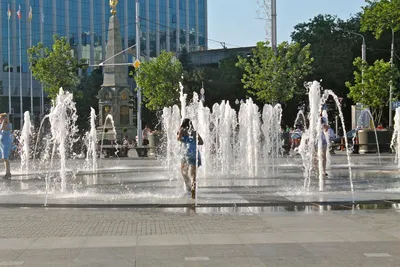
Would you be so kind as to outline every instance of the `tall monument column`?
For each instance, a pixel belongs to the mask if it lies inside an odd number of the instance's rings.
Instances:
[[[106,59],[103,63],[104,69],[104,74],[103,83],[98,94],[99,102],[99,129],[103,130],[104,124],[108,131],[107,136],[110,139],[114,133],[119,141],[124,135],[128,135],[131,140],[136,136],[136,127],[133,126],[133,115],[132,111],[129,107],[129,100],[132,93],[128,84],[128,67],[127,60],[121,52],[123,51],[119,20],[116,15],[116,7],[118,3],[118,0],[110,0],[111,14],[109,21],[108,34],[108,40],[106,48]],[[112,126],[110,120],[105,121],[108,115],[112,116],[116,130],[116,133],[111,132]]]

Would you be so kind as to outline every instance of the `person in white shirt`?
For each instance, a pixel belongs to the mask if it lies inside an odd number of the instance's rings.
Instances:
[[[149,145],[149,136],[152,131],[151,130],[148,125],[145,125],[145,127],[142,132],[143,144],[143,146]]]

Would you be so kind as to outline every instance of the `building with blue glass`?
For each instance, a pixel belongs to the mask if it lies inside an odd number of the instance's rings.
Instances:
[[[56,34],[67,37],[78,59],[85,58],[90,65],[95,65],[105,60],[108,24],[110,15],[109,0],[0,0],[0,61],[2,65],[0,76],[3,86],[2,99],[0,107],[0,112],[8,112],[9,80],[12,99],[12,109],[15,118],[20,118],[20,91],[22,91],[23,101],[23,111],[30,111],[30,74],[27,50],[30,46],[42,42],[49,48],[52,44],[52,36]],[[155,57],[163,50],[178,52],[184,48],[190,51],[194,51],[207,49],[207,0],[139,0],[140,6],[140,37],[142,54],[147,57]],[[123,47],[128,48],[136,43],[136,15],[135,0],[119,0],[117,7],[117,16],[120,22],[120,29]],[[39,114],[41,110],[41,84],[33,79],[33,109],[35,114]],[[134,51],[128,51],[126,57],[128,62],[133,62]],[[20,6],[20,19],[16,15]],[[20,73],[22,73],[22,84],[20,80]],[[30,10],[32,15],[30,20],[29,16]],[[21,50],[18,42],[21,41]]]

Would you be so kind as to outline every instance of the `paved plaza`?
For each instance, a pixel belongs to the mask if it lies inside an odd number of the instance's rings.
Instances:
[[[289,212],[284,208],[277,207],[259,208],[186,208],[158,209],[68,209],[34,208],[0,208],[0,266],[172,266],[351,266],[400,266],[400,244],[399,211],[394,204],[393,209],[375,210],[359,210],[355,207],[343,207],[343,211],[328,211],[329,207],[314,206],[308,207],[297,207],[298,211]]]
[[[123,159],[102,159],[97,175],[82,170],[74,171],[72,164],[78,165],[84,162],[78,160],[69,163],[68,186],[66,192],[59,192],[51,186],[46,195],[44,174],[55,170],[32,170],[28,173],[18,170],[18,163],[14,162],[12,166],[15,174],[12,181],[0,182],[0,266],[201,266],[400,266],[400,232],[399,228],[400,196],[400,176],[392,154],[382,155],[380,164],[376,155],[353,155],[352,162],[354,193],[350,189],[346,156],[340,152],[331,157],[332,163],[324,192],[320,192],[315,178],[308,190],[304,190],[300,158],[296,156],[281,159],[276,173],[254,177],[226,177],[200,176],[198,197],[195,201],[182,194],[182,183],[176,170],[166,170],[161,161],[150,159],[127,158]]]

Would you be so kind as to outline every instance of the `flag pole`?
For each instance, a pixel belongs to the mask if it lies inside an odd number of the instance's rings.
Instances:
[[[43,4],[43,0],[40,0],[39,2],[41,14],[40,32],[40,42],[43,44],[44,23],[44,15]],[[42,119],[44,115],[44,86],[42,81],[41,86],[41,96],[40,100],[41,118]],[[42,48],[41,55],[43,58],[43,50]]]
[[[10,49],[11,51],[10,44],[10,21],[11,17],[10,4],[8,3],[8,42],[8,93],[9,111],[10,116],[12,112],[11,99],[11,66]]]
[[[22,54],[21,35],[21,6],[19,5],[18,15],[19,25],[19,56],[20,74],[20,114],[20,127],[22,130],[23,122],[23,105],[22,86]]]
[[[30,94],[31,102],[30,100],[31,117],[33,117],[33,76],[32,69],[30,69]],[[32,46],[32,6],[30,6],[29,18],[30,24],[30,35],[29,44],[31,48]]]

